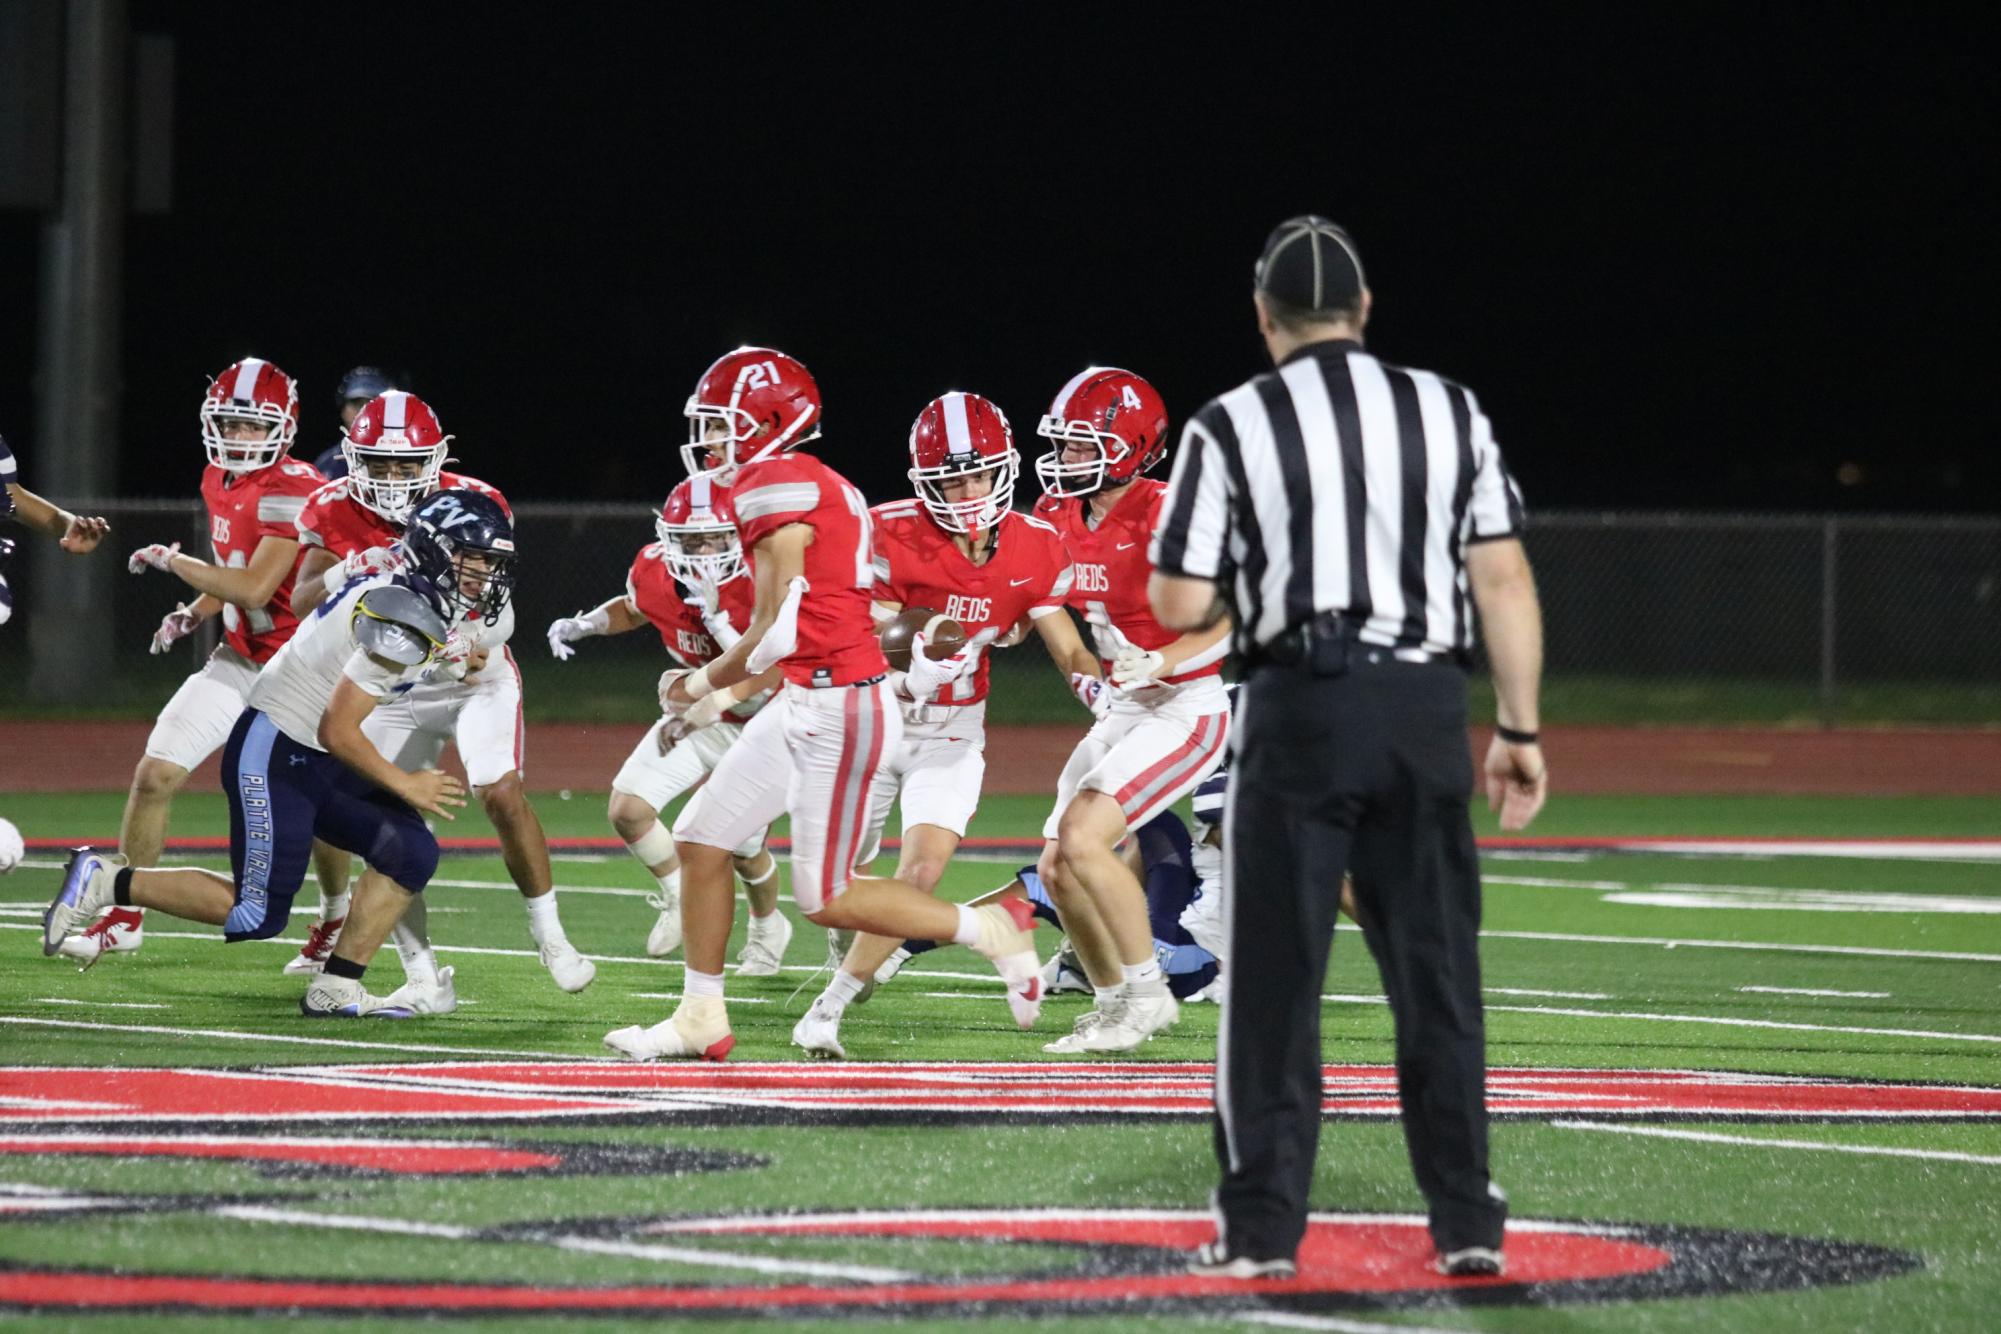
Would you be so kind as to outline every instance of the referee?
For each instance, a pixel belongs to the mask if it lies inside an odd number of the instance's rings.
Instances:
[[[1306,1224],[1322,1108],[1319,1006],[1343,872],[1351,870],[1366,942],[1377,962],[1394,1018],[1402,1123],[1442,1273],[1500,1274],[1506,1199],[1490,1182],[1484,1093],[1485,1045],[1479,962],[1480,880],[1468,809],[1471,788],[1464,668],[1474,641],[1470,595],[1484,624],[1500,726],[1485,763],[1488,794],[1506,830],[1522,829],[1543,805],[1547,776],[1537,737],[1542,622],[1523,546],[1520,498],[1473,394],[1439,375],[1380,363],[1361,344],[1372,301],[1354,244],[1338,226],[1311,215],[1286,221],[1273,232],[1255,269],[1257,322],[1276,368],[1208,403],[1187,426],[1153,546],[1152,606],[1164,626],[1188,631],[1233,613],[1243,674],[1225,821],[1224,908],[1230,945],[1216,1077],[1219,1237],[1192,1261],[1193,1272],[1237,1278],[1290,1277]]]

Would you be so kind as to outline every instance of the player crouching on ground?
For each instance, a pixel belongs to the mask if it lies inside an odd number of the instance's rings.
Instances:
[[[875,842],[869,795],[878,772],[900,743],[902,724],[871,615],[875,575],[869,510],[859,491],[821,460],[793,449],[818,435],[821,395],[803,364],[769,348],[747,348],[725,355],[704,374],[688,404],[691,467],[729,482],[739,536],[751,555],[757,597],[751,627],[733,648],[705,667],[671,682],[667,702],[697,727],[715,719],[736,684],[781,664],[786,685],[755,718],[677,820],[675,831],[683,872],[686,984],[676,1013],[650,1028],[629,1027],[606,1034],[606,1045],[637,1060],[667,1056],[724,1059],[734,1044],[723,996],[723,957],[732,917],[729,852],[783,811],[791,815],[793,896],[802,913],[819,926],[972,944],[997,964],[1013,998],[1040,1001],[1030,917],[996,904],[977,911],[939,901],[907,883],[856,876],[856,856]]]
[[[986,701],[990,685],[986,650],[1018,626],[1035,625],[1060,669],[1086,651],[1064,607],[1072,579],[1069,555],[1053,527],[1011,509],[1020,460],[1009,425],[999,406],[979,395],[954,392],[928,403],[913,425],[908,448],[916,497],[874,507],[875,609],[881,620],[907,608],[933,609],[959,624],[968,638],[964,649],[936,660],[925,657],[922,630],[912,640],[910,669],[890,676],[904,721],[902,743],[888,751],[871,792],[871,827],[879,831],[900,795],[903,837],[895,878],[933,895],[975,812],[983,784]],[[901,941],[866,934],[854,939],[827,987],[794,1028],[792,1042],[815,1056],[846,1057],[838,1030],[848,1004],[863,997],[875,974]],[[855,862],[870,865],[877,851],[871,843]]]
[[[658,541],[640,550],[629,571],[626,592],[591,611],[551,623],[547,635],[553,656],[567,662],[581,638],[625,633],[652,623],[681,671],[704,667],[732,647],[750,623],[755,598],[729,504],[728,489],[710,477],[692,477],[674,487],[655,522]],[[680,866],[671,832],[657,819],[662,807],[706,778],[768,696],[747,691],[748,682],[736,689],[739,700],[708,726],[689,732],[683,720],[669,715],[647,731],[615,776],[607,818],[631,853],[656,880],[660,893],[647,898],[659,913],[645,943],[648,955],[664,958],[682,944]],[[739,976],[773,976],[779,972],[794,927],[777,906],[776,864],[761,828],[732,853],[736,874],[744,881],[750,906],[749,937],[739,956]]]
[[[1061,388],[1037,431],[1055,446],[1036,462],[1046,495],[1035,511],[1062,533],[1077,571],[1070,604],[1085,614],[1113,690],[1097,699],[1102,712],[1061,773],[1057,803],[1046,825],[1039,872],[1053,894],[1099,1002],[1069,1034],[1043,1048],[1057,1054],[1129,1051],[1176,1020],[1179,1011],[1155,957],[1142,886],[1115,850],[1125,837],[1187,794],[1223,760],[1230,705],[1218,672],[1227,650],[1228,619],[1206,631],[1180,635],[1161,626],[1148,606],[1149,548],[1166,484],[1141,475],[1165,454],[1168,421],[1163,401],[1147,382],[1125,370],[1092,367]]]
[[[197,869],[135,869],[82,848],[72,856],[60,890],[44,916],[44,952],[52,953],[106,903],[156,908],[175,916],[222,926],[227,941],[273,938],[283,930],[318,836],[367,862],[339,943],[300,1004],[308,1017],[407,1017],[412,1011],[367,994],[361,981],[376,950],[434,874],[439,850],[422,813],[453,818],[450,808],[465,805],[458,780],[432,768],[408,774],[384,758],[362,732],[362,722],[380,702],[410,689],[433,664],[450,665],[466,616],[496,612],[511,590],[514,556],[511,528],[490,499],[469,491],[445,491],[431,497],[413,514],[403,543],[406,571],[353,579],[315,613],[261,674],[223,752],[223,784],[231,806],[231,877]]]
[[[530,934],[552,979],[564,992],[577,992],[592,982],[596,966],[569,943],[560,920],[544,831],[523,787],[524,735],[521,677],[507,644],[515,626],[512,604],[503,600],[489,615],[474,611],[465,632],[471,657],[465,672],[427,682],[387,702],[367,719],[364,732],[382,754],[404,770],[434,767],[448,742],[455,746],[474,792],[498,834],[504,863],[523,898]],[[299,516],[298,529],[306,551],[293,601],[302,613],[359,573],[395,567],[388,549],[400,535],[413,505],[442,487],[479,493],[511,533],[511,513],[499,491],[480,480],[443,470],[450,441],[431,406],[407,392],[392,389],[371,400],[349,424],[345,447],[351,467],[347,476],[316,491]],[[391,936],[407,977],[392,999],[425,1014],[448,1014],[457,1007],[452,968],[440,968],[429,941],[427,911],[419,898]],[[347,856],[324,844],[314,854],[322,895],[320,920],[286,972],[315,972],[341,928],[349,869]]]
[[[120,827],[120,855],[139,865],[155,865],[163,852],[172,802],[191,772],[226,743],[263,666],[290,640],[299,625],[288,602],[301,557],[294,522],[307,498],[325,479],[310,465],[288,457],[298,424],[297,383],[280,368],[259,358],[245,358],[223,371],[208,387],[198,412],[207,461],[200,483],[213,561],[182,552],[178,543],[148,545],[132,553],[127,568],[136,575],[153,569],[178,578],[197,595],[164,616],[149,649],[158,656],[218,613],[223,620],[223,640],[200,670],[182,683],[156,720],[132,780]],[[140,948],[143,916],[137,909],[117,907],[64,943],[62,953],[88,968],[104,954]]]

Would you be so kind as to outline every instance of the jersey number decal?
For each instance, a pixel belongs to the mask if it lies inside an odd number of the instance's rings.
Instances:
[[[1135,389],[1130,384],[1121,388],[1121,402],[1123,406],[1137,410],[1143,406],[1141,401]]]
[[[842,493],[848,507],[857,520],[859,536],[856,557],[856,588],[867,590],[874,587],[876,579],[873,557],[872,517],[862,493],[851,484],[842,481]]]
[[[768,360],[760,363],[753,363],[745,367],[740,379],[740,388],[750,390],[777,386],[782,382],[775,362]]]
[[[275,630],[275,622],[268,610],[261,608],[244,610],[232,603],[224,603],[222,613],[225,630],[233,633],[240,627],[247,613],[249,631],[253,634],[265,634]],[[220,562],[230,569],[244,569],[248,567],[248,557],[240,550],[230,553],[225,559],[220,549],[216,549],[215,554]],[[226,521],[216,520],[226,525]]]

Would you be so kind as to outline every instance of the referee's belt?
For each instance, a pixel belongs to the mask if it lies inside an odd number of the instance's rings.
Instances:
[[[1305,622],[1295,623],[1248,655],[1252,664],[1267,662],[1282,666],[1308,668],[1314,675],[1335,676],[1345,674],[1352,666],[1398,664],[1420,665],[1460,660],[1458,655],[1367,643],[1360,638],[1360,625],[1339,612],[1324,612]]]

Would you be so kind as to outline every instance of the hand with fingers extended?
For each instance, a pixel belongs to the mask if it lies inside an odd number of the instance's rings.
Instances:
[[[420,812],[438,816],[449,821],[457,819],[451,808],[463,808],[466,804],[465,789],[460,780],[448,773],[434,769],[425,769],[406,774],[401,795],[405,801]]]
[[[582,612],[552,622],[547,631],[547,637],[552,655],[559,661],[569,661],[575,654],[574,644],[581,639],[607,634],[608,618],[601,608],[588,613]]]
[[[911,700],[921,703],[932,699],[939,690],[959,680],[972,666],[976,656],[970,642],[949,656],[933,659],[926,656],[926,635],[921,630],[911,639],[910,664],[905,675],[905,688]]]
[[[1500,812],[1499,826],[1505,832],[1515,832],[1526,828],[1543,806],[1547,796],[1548,777],[1546,763],[1537,741],[1511,742],[1497,734],[1490,745],[1484,768],[1490,810]]]
[[[164,617],[152,637],[149,647],[149,654],[157,656],[168,652],[172,645],[195,631],[204,619],[189,605],[182,603]]]

